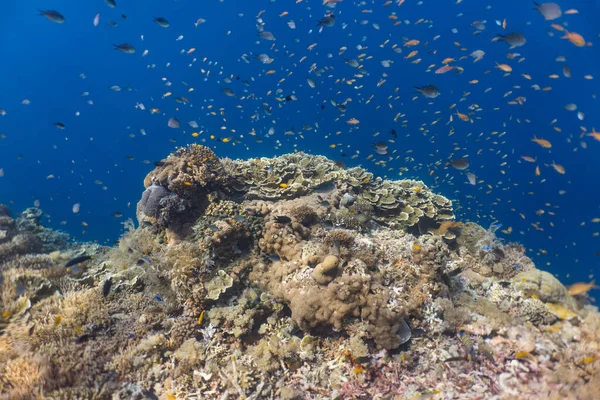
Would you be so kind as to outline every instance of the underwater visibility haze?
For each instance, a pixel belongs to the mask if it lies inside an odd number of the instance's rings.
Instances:
[[[121,398],[336,398],[548,398],[553,383],[557,398],[588,398],[598,386],[597,310],[593,307],[600,261],[600,120],[598,99],[600,54],[599,5],[596,1],[442,0],[205,0],[88,0],[5,1],[1,17],[0,78],[0,253],[0,335],[0,360],[11,366],[0,370],[0,398],[28,398],[45,393],[82,398],[120,393]],[[96,359],[107,361],[84,370],[103,376],[100,390],[92,378],[72,378],[55,361],[101,340],[124,351],[118,360],[97,349]],[[567,325],[596,337],[555,359],[544,335],[555,335]],[[328,383],[304,369],[338,359],[344,364]],[[103,303],[84,317],[62,308],[80,303]],[[462,391],[460,377],[478,364],[480,376]],[[447,390],[424,376],[438,366],[445,375]],[[424,356],[417,348],[428,340],[446,349]],[[3,352],[2,344],[27,343],[25,354]],[[545,369],[560,375],[570,370],[572,381],[540,377]],[[319,301],[304,303],[301,297],[317,293],[314,284],[324,293]],[[68,341],[61,354],[44,348]],[[212,358],[238,357],[224,367]],[[335,347],[350,343],[346,354],[334,354]],[[126,312],[137,318],[123,327]],[[477,306],[465,299],[482,296]],[[27,259],[33,272],[22,272]],[[540,330],[534,335],[524,321]]]

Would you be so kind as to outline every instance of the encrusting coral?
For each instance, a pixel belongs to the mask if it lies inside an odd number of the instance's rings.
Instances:
[[[497,223],[486,229],[472,222],[455,222],[451,201],[430,191],[421,181],[385,181],[360,168],[344,169],[324,157],[297,153],[270,159],[221,160],[207,147],[195,145],[178,149],[148,174],[137,210],[139,228],[130,223],[116,248],[70,242],[40,226],[41,211],[31,208],[15,221],[6,207],[0,207],[0,398],[127,399],[454,399],[459,398],[592,399],[600,388],[600,314],[584,297],[572,297],[558,279],[536,268],[520,245],[499,240]],[[66,261],[80,260],[65,268]]]

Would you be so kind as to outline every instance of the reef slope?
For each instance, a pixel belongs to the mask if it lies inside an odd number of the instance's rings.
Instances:
[[[598,390],[600,314],[584,297],[574,298],[554,276],[536,268],[520,245],[501,241],[496,235],[498,224],[485,229],[473,222],[455,222],[451,201],[416,180],[385,181],[360,168],[345,169],[324,157],[297,153],[269,159],[221,160],[208,148],[192,144],[163,159],[144,181],[146,189],[137,206],[137,229],[132,220],[116,248],[69,242],[64,235],[39,226],[40,210],[29,209],[15,220],[5,206],[0,211],[0,398],[147,399],[540,399],[592,399]]]

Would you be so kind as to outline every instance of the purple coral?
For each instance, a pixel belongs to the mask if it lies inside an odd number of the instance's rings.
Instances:
[[[152,185],[143,192],[141,200],[142,206],[142,211],[147,215],[156,218],[158,218],[160,210],[161,200],[170,194],[169,190],[163,186],[156,185]]]

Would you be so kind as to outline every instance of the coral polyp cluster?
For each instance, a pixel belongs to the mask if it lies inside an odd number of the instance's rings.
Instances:
[[[537,269],[518,244],[505,244],[496,236],[497,226],[485,229],[475,223],[455,221],[451,201],[430,191],[421,181],[384,181],[359,168],[344,169],[323,157],[298,153],[271,159],[230,160],[218,158],[210,149],[196,145],[178,149],[145,178],[146,189],[137,206],[138,228],[132,221],[116,248],[60,241],[40,226],[31,209],[15,221],[5,208],[0,209],[0,396],[7,398],[54,398],[211,399],[240,398],[247,399],[592,398],[599,385],[600,314],[583,296],[573,297],[553,275]]]

